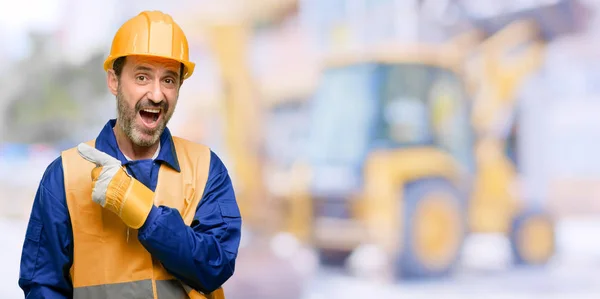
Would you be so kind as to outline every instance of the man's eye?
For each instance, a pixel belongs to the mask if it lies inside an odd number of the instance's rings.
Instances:
[[[141,75],[139,76],[137,76],[137,80],[141,81],[145,81],[146,77]]]
[[[168,84],[174,84],[174,80],[170,79],[166,79],[165,82]]]

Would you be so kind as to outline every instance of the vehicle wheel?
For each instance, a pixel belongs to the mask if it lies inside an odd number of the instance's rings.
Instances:
[[[551,259],[555,252],[555,239],[554,222],[550,216],[540,211],[525,211],[513,218],[510,234],[511,245],[514,263],[518,265],[544,265]]]
[[[407,185],[404,191],[404,210],[402,246],[397,263],[397,272],[401,279],[431,278],[445,276],[450,272],[459,258],[466,232],[465,221],[465,206],[461,196],[456,188],[446,181],[441,179],[428,179],[414,182]]]

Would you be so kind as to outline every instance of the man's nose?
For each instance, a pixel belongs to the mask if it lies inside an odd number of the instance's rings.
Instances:
[[[154,103],[158,103],[162,102],[165,98],[160,81],[154,81],[152,85],[151,84],[151,88],[148,92],[148,96],[147,94],[148,99]]]

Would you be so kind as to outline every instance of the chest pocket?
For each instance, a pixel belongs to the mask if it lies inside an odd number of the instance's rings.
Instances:
[[[165,165],[161,165],[158,175],[158,183],[156,187],[154,203],[158,206],[163,205],[178,210],[187,225],[190,225],[199,199],[196,190],[197,189],[192,179],[194,177],[190,170],[191,169],[183,169],[180,173]]]

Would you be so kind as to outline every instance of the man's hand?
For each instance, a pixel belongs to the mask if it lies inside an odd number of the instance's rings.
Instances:
[[[144,223],[153,205],[154,193],[148,188],[128,174],[119,160],[84,143],[78,144],[78,152],[83,158],[97,165],[92,171],[92,200],[103,207],[117,214],[127,226],[138,230]]]

